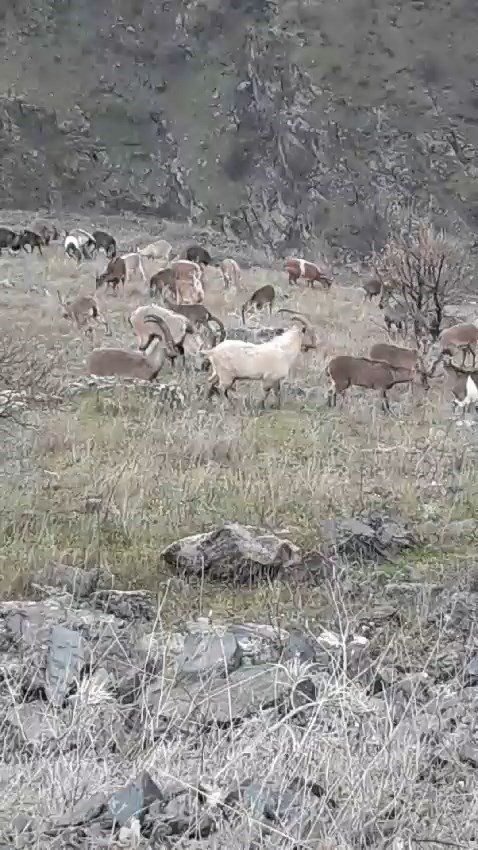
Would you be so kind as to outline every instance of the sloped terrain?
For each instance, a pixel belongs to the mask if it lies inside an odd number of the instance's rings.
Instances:
[[[348,0],[335,4],[325,0],[241,0],[190,2],[143,0],[36,0],[34,5],[18,0],[0,10],[0,146],[0,206],[124,209],[212,225],[254,243],[273,246],[276,253],[308,245],[311,251],[325,243],[332,251],[365,253],[384,236],[384,208],[413,194],[416,203],[432,204],[436,217],[472,236],[476,221],[478,189],[476,162],[478,106],[475,33],[476,11],[470,0],[451,2]]]

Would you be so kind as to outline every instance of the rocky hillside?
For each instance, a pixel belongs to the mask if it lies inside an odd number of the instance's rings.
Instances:
[[[243,239],[268,243],[277,251],[301,246],[320,235],[331,249],[364,252],[384,234],[383,213],[390,202],[412,196],[426,204],[431,196],[436,213],[472,235],[477,215],[478,80],[474,78],[476,11],[471,1],[387,0],[281,0],[61,0],[14,0],[0,9],[0,203],[2,207],[94,208],[111,212],[120,209],[212,225]]]

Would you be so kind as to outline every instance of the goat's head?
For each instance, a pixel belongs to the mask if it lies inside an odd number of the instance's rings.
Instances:
[[[304,315],[287,309],[288,308],[283,308],[278,312],[287,312],[291,314],[291,318],[292,324],[301,329],[301,350],[304,352],[317,348],[317,338],[315,329]]]
[[[323,285],[324,289],[328,290],[331,288],[332,284],[332,280],[325,275],[321,273],[320,272],[319,278],[319,282]]]

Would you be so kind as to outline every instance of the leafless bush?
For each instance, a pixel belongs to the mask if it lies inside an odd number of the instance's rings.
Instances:
[[[52,366],[51,357],[41,350],[39,342],[32,339],[26,341],[15,336],[4,333],[0,343],[0,420],[14,417],[26,409],[30,404],[47,399],[52,392],[53,386],[51,374]]]
[[[429,221],[422,221],[410,216],[405,226],[396,228],[381,253],[373,257],[372,264],[388,295],[395,301],[404,305],[411,318],[414,335],[418,344],[423,346],[429,339],[436,340],[442,330],[445,307],[462,299],[468,288],[471,276],[470,258],[460,243],[444,232],[438,232]]]

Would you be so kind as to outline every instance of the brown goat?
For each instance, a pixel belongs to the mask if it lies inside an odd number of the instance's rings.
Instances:
[[[337,394],[341,394],[351,386],[380,390],[384,410],[389,411],[389,404],[386,392],[397,383],[411,383],[415,377],[415,371],[407,368],[391,366],[382,361],[377,361],[361,357],[343,356],[334,357],[328,364],[326,369],[330,382],[328,394],[328,402],[329,406],[336,404]]]
[[[245,316],[246,312],[253,308],[257,311],[264,309],[267,306],[269,306],[269,316],[271,316],[273,304],[275,299],[275,288],[271,285],[267,284],[256,290],[244,303],[241,310],[243,324],[245,324]]]
[[[126,268],[126,263],[122,257],[115,257],[109,261],[106,270],[100,275],[96,275],[96,289],[99,289],[104,283],[112,287],[114,294],[117,294],[117,288],[120,283],[122,283],[124,295],[124,290],[127,271]]]
[[[285,264],[285,269],[289,276],[289,284],[294,286],[301,277],[306,281],[307,285],[312,287],[315,281],[321,282],[327,290],[331,287],[331,281],[326,275],[322,273],[317,265],[299,258],[287,258]]]
[[[203,326],[209,329],[209,322],[214,324],[219,328],[220,343],[226,338],[226,331],[224,325],[221,320],[212,314],[204,304],[176,304],[168,298],[166,292],[164,292],[164,303],[167,308],[183,316],[188,319],[192,326]]]
[[[85,328],[87,333],[91,333],[92,329],[89,325],[90,318],[104,325],[106,331],[109,332],[108,323],[101,314],[96,299],[92,296],[79,296],[67,303],[63,298],[61,294],[57,289],[57,296],[63,311],[63,317],[74,321],[78,329]]]
[[[233,287],[238,288],[241,278],[241,271],[237,262],[231,258],[227,258],[221,261],[220,267],[223,277],[225,288]]]
[[[467,370],[458,367],[452,363],[450,355],[445,355],[443,359],[443,367],[446,379],[446,383],[450,388],[455,399],[461,402],[465,399],[467,392],[467,379],[470,377],[477,386],[478,384],[478,370]]]
[[[150,296],[155,297],[162,295],[165,289],[169,289],[176,295],[176,276],[175,272],[172,268],[168,267],[155,273],[150,279],[149,288]]]
[[[374,278],[365,282],[362,287],[365,291],[365,295],[364,300],[368,300],[371,301],[373,297],[375,297],[381,294],[382,284],[380,280],[376,278]]]
[[[478,342],[478,327],[472,323],[464,323],[455,325],[442,331],[439,337],[439,341],[442,354],[446,354],[453,356],[457,350],[461,350],[462,354],[462,368],[465,364],[467,352],[471,354],[473,361],[473,367],[475,366],[476,358],[476,350]]]

